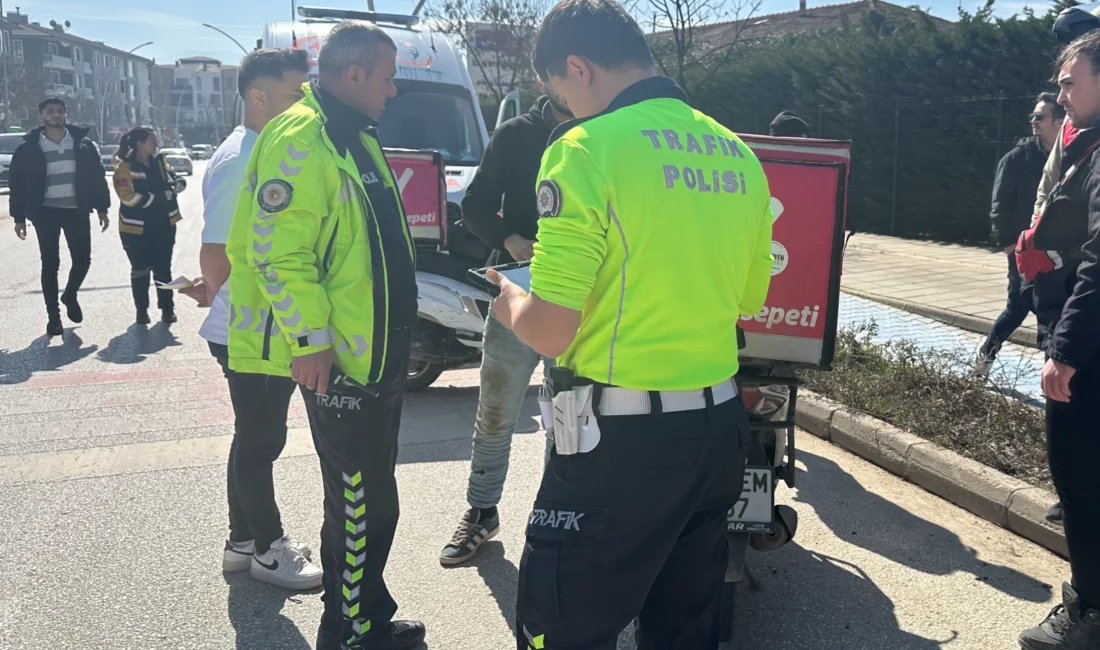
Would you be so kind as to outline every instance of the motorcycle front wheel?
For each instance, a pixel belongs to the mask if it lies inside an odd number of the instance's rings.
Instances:
[[[427,388],[437,379],[445,369],[443,365],[424,361],[410,360],[406,388],[406,392],[416,392]]]

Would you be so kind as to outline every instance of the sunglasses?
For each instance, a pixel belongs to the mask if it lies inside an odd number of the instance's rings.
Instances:
[[[1051,116],[1040,113],[1033,113],[1028,116],[1028,122],[1041,122]]]

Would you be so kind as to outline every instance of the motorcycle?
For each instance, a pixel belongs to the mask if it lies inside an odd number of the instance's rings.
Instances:
[[[729,556],[721,598],[721,620],[720,641],[735,645],[726,646],[735,650],[737,638],[734,632],[734,617],[742,583],[747,580],[753,588],[759,588],[760,584],[745,565],[749,548],[759,552],[770,552],[778,549],[792,540],[798,529],[798,513],[788,505],[775,505],[775,491],[781,481],[789,488],[795,488],[795,459],[794,414],[796,409],[798,381],[793,368],[784,364],[770,366],[743,365],[736,379],[750,421],[750,437],[741,497],[727,515],[727,541]]]
[[[416,276],[418,291],[418,323],[412,334],[410,361],[406,390],[414,392],[428,388],[444,371],[480,363],[483,345],[483,331],[492,297],[466,280],[467,269],[485,266],[484,261],[453,250],[445,252],[437,249],[418,250]]]

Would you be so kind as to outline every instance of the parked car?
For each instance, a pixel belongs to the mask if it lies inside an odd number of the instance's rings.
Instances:
[[[181,148],[171,148],[160,150],[164,156],[166,161],[173,171],[179,174],[193,175],[193,162],[187,151]]]
[[[8,186],[9,180],[9,169],[12,156],[15,150],[24,139],[25,134],[21,133],[8,133],[4,134],[0,134],[0,186],[4,187]]]
[[[115,155],[119,149],[119,145],[111,144],[104,144],[99,147],[101,158],[101,162],[104,168],[108,172],[113,172],[115,168]]]
[[[194,160],[207,160],[212,157],[214,149],[212,145],[206,144],[198,144],[192,146],[189,155]]]

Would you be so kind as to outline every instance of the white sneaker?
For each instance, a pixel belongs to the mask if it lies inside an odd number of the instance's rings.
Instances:
[[[266,553],[257,553],[253,555],[250,568],[250,576],[257,580],[291,590],[310,590],[322,585],[323,570],[312,564],[290,538],[285,535],[273,543]]]
[[[252,559],[255,547],[254,541],[250,540],[245,542],[234,542],[226,540],[223,553],[223,572],[228,573],[234,573],[248,571],[252,564]]]
[[[233,542],[227,539],[225,543],[223,554],[223,572],[228,573],[244,572],[250,570],[255,547],[254,540],[249,540],[245,542]],[[290,539],[289,544],[298,549],[301,554],[305,556],[307,560],[311,560],[312,551],[308,544]]]

